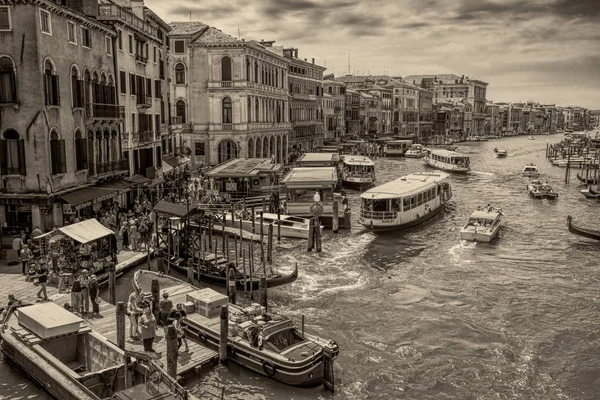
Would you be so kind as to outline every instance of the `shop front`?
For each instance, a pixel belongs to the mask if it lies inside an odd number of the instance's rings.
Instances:
[[[100,185],[84,188],[59,196],[63,202],[62,207],[63,219],[67,221],[74,218],[83,219],[93,218],[102,208],[106,208],[111,206],[115,203],[122,207],[129,207],[127,192],[129,192],[134,184],[121,179]]]

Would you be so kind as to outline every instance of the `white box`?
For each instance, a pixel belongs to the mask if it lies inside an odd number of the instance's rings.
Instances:
[[[194,303],[196,307],[196,312],[207,317],[211,317],[219,314],[222,305],[228,305],[228,297],[208,288],[206,289],[199,290],[186,294],[186,301],[190,301]]]
[[[48,302],[20,308],[17,311],[17,317],[19,324],[32,332],[42,339],[46,339],[78,332],[83,321],[81,318],[52,302]]]

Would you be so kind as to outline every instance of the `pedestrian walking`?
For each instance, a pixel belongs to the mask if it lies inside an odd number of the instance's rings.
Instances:
[[[75,280],[71,286],[71,306],[75,313],[81,313],[81,315],[83,315],[82,308],[82,303],[81,284],[79,280]]]
[[[81,295],[82,301],[81,305],[82,311],[82,315],[89,313],[89,279],[88,270],[84,269],[80,273],[79,279],[81,287]]]
[[[22,274],[24,275],[26,274],[28,270],[28,266],[30,262],[33,258],[33,254],[31,250],[28,247],[28,245],[24,244],[21,251],[20,256],[22,264]]]
[[[156,352],[153,348],[153,342],[156,335],[156,320],[153,314],[149,303],[145,301],[142,305],[144,310],[143,314],[140,318],[139,323],[141,337],[143,341],[144,351],[151,352]]]
[[[36,277],[39,284],[40,288],[37,294],[37,298],[42,298],[41,294],[43,294],[43,298],[44,300],[48,300],[48,298],[46,288],[48,277],[48,271],[45,265],[44,264],[40,264],[37,270]]]

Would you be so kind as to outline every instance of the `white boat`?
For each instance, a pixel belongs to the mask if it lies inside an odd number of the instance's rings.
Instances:
[[[479,210],[474,212],[470,215],[469,219],[460,232],[461,239],[463,240],[489,243],[493,241],[498,234],[501,226],[501,221],[502,211],[491,207],[484,210]]]
[[[267,234],[269,225],[273,224],[273,234],[277,235],[278,226],[280,226],[281,236],[292,238],[308,239],[309,225],[309,219],[295,216],[285,215],[281,214],[279,219],[276,213],[262,213],[263,229],[263,234]],[[234,220],[232,221],[231,213],[226,213],[226,226],[240,229],[240,215],[236,215]],[[252,217],[248,215],[248,218],[241,219],[242,227],[244,231],[252,233],[253,229]],[[261,216],[257,213],[254,217],[254,233],[260,233],[260,222]],[[218,230],[221,225],[215,222],[214,228]],[[324,227],[320,226],[321,232]]]
[[[450,199],[452,195],[451,185],[448,181],[449,174],[441,172],[420,172],[403,176],[395,180],[368,190],[361,194],[361,205],[359,217],[359,223],[370,229],[402,229],[419,224],[436,215]]]
[[[533,164],[528,164],[530,165],[525,166],[523,172],[522,171],[522,176],[527,177],[532,177],[536,178],[540,176],[539,172],[538,167]]]
[[[405,155],[406,150],[412,145],[413,141],[409,139],[403,139],[401,140],[397,140],[389,141],[384,144],[384,152],[385,156],[390,157],[399,157]]]
[[[532,180],[527,186],[527,190],[531,197],[536,198],[544,198],[545,196],[545,192],[542,188],[543,184],[541,180]]]
[[[545,197],[550,200],[553,200],[558,198],[558,192],[552,188],[552,186],[546,183],[542,188],[545,192]]]
[[[507,157],[508,154],[506,150],[502,149],[495,148],[494,151],[496,158],[503,158]]]
[[[405,153],[405,157],[408,158],[420,158],[424,157],[427,153],[426,149],[420,144],[413,144]]]
[[[375,182],[375,167],[373,161],[369,158],[365,156],[351,155],[344,155],[342,162],[343,166],[341,172],[343,185],[348,186],[356,186],[361,188],[364,186],[369,186]]]
[[[470,160],[468,156],[455,152],[447,150],[434,149],[424,157],[424,161],[428,166],[448,172],[461,173],[466,173],[470,171]]]

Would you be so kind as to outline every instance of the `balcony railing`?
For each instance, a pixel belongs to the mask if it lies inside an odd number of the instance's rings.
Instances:
[[[310,94],[296,93],[292,93],[292,97],[295,99],[304,100],[308,100],[315,101],[316,99],[316,95]]]
[[[275,129],[282,130],[291,128],[291,122],[257,122],[255,123],[241,123],[225,124],[213,123],[209,124],[207,128],[212,131],[236,131],[259,130],[266,130]],[[204,129],[201,125],[198,129]]]
[[[147,64],[148,58],[141,55],[137,54],[135,56],[136,62],[139,62],[143,64]]]
[[[124,106],[115,105],[111,104],[101,104],[93,103],[88,105],[89,116],[95,119],[112,120],[112,119],[119,120],[124,119],[125,113]]]
[[[182,122],[182,118],[181,116],[177,116],[175,117],[171,117],[171,125],[180,125],[184,122]]]
[[[102,4],[98,6],[99,14],[97,18],[99,20],[112,20],[117,19],[122,21],[141,32],[157,38],[158,36],[156,28],[152,27],[152,26],[136,16],[132,13],[114,4]]]
[[[127,159],[120,159],[107,162],[92,164],[89,165],[88,169],[90,175],[102,175],[119,172],[127,171],[129,170],[128,161]]]
[[[152,131],[145,131],[141,132],[133,133],[133,140],[140,144],[153,143],[154,141],[154,132]]]
[[[229,88],[233,87],[233,82],[231,81],[221,81],[220,84],[221,82],[221,87],[224,88]]]

